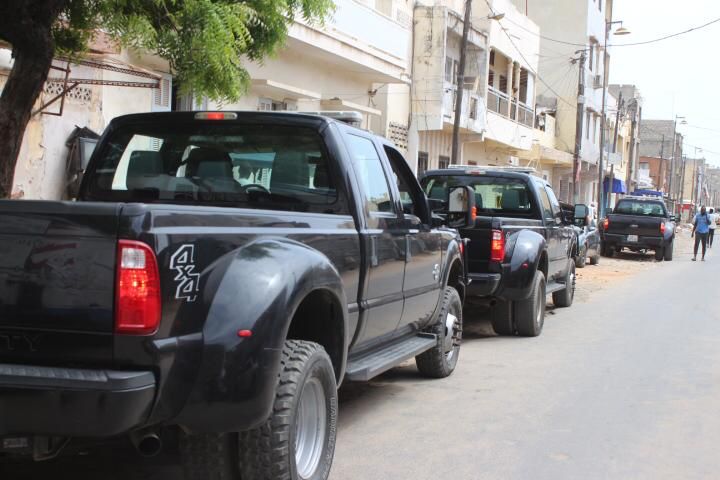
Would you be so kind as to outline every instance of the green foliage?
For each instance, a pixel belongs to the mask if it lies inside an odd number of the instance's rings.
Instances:
[[[242,62],[247,60],[260,61],[276,52],[286,39],[289,26],[296,17],[310,23],[323,23],[335,8],[332,0],[68,0],[67,5],[53,29],[53,34],[59,53],[70,55],[81,53],[86,49],[93,31],[100,28],[126,47],[153,52],[169,61],[183,93],[193,92],[196,96],[205,96],[218,101],[235,101],[247,90],[250,78]]]

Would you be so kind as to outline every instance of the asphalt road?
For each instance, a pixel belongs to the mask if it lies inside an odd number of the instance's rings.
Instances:
[[[457,371],[446,380],[427,380],[419,377],[413,363],[402,366],[367,384],[350,384],[341,390],[340,423],[332,480],[409,479],[714,479],[720,476],[720,252],[703,263],[690,262],[688,254],[678,252],[675,262],[657,264],[598,292],[586,301],[548,315],[543,335],[536,339],[492,337],[485,321],[466,317],[465,338]],[[6,471],[0,477],[14,480],[43,478],[167,480],[181,478],[172,457],[163,457],[161,466],[146,465],[114,452],[27,469]]]

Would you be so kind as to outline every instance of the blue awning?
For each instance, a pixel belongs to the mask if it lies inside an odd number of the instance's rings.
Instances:
[[[633,192],[633,195],[646,196],[654,196],[663,197],[663,193],[658,191],[647,190],[643,189],[638,189]]]
[[[619,179],[613,178],[613,184],[612,193],[623,194],[627,193],[625,182]],[[608,193],[609,178],[607,176],[604,181],[604,193]]]

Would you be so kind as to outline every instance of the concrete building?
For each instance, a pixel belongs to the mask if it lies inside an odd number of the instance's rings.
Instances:
[[[668,207],[675,211],[676,205],[681,198],[681,189],[683,174],[683,136],[678,131],[678,123],[672,120],[643,120],[640,129],[640,144],[639,153],[641,157],[653,157],[667,160],[668,164],[664,180],[656,182],[656,188],[665,194]]]
[[[169,68],[166,62],[153,56],[135,54],[119,48],[100,35],[91,46],[85,61],[77,63],[68,63],[59,59],[55,60],[44,90],[36,104],[36,110],[27,127],[16,167],[12,196],[16,198],[39,199],[60,199],[64,197],[70,174],[67,170],[68,147],[65,142],[76,127],[86,127],[100,134],[110,120],[118,115],[141,112],[169,110],[171,106],[172,78],[168,74]],[[13,62],[9,45],[0,45],[0,91],[5,83]],[[65,86],[64,79],[66,70],[70,80]],[[71,87],[64,95],[63,90]]]
[[[579,61],[579,45],[585,45],[585,66],[583,76],[585,88],[580,157],[580,170],[579,201],[587,203],[597,199],[598,179],[598,163],[600,152],[600,138],[603,82],[605,67],[603,46],[605,42],[606,21],[612,18],[612,0],[552,0],[552,2],[533,0],[525,2],[518,0],[520,6],[525,3],[527,14],[540,28],[542,34],[538,75],[542,80],[537,87],[537,105],[555,109],[557,139],[556,145],[568,154],[575,151],[576,123],[578,105]],[[572,165],[560,177],[559,182],[568,183],[572,191]],[[548,39],[560,39],[574,45],[568,45]],[[612,114],[607,113],[610,122]]]
[[[252,80],[250,89],[240,101],[231,104],[208,102],[199,108],[242,110],[356,111],[364,116],[362,127],[392,139],[400,149],[407,151],[409,139],[409,105],[412,41],[412,5],[401,0],[335,0],[336,9],[332,19],[324,26],[306,24],[302,19],[297,19],[291,26],[286,44],[275,57],[269,58],[262,63],[247,63],[246,67]]]
[[[473,1],[472,18],[466,64],[461,125],[462,146],[458,163],[474,165],[520,165],[519,154],[532,150],[537,62],[539,46],[539,28],[508,0]],[[419,133],[418,151],[419,170],[445,166],[450,163],[456,76],[463,22],[464,2],[456,0],[433,6],[416,6],[415,11],[412,111],[413,124]],[[505,18],[498,20],[489,19],[496,13],[503,13]]]

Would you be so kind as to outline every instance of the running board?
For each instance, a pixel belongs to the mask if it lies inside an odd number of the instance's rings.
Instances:
[[[546,292],[546,294],[550,294],[559,291],[564,290],[567,286],[563,283],[556,282],[552,282],[547,285]]]
[[[424,352],[437,345],[437,336],[429,333],[420,333],[418,334],[384,346],[364,352],[355,357],[349,359],[346,372],[347,379],[353,381],[367,381],[389,370],[403,362]]]

